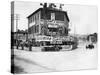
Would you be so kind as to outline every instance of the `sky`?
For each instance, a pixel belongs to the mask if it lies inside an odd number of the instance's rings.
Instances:
[[[68,16],[70,20],[69,24],[69,28],[71,29],[70,33],[81,34],[90,34],[96,32],[97,32],[98,17],[97,8],[96,6],[84,5],[78,5],[64,4],[63,9],[65,11],[68,13]],[[15,1],[14,14],[18,14],[19,15],[18,18],[19,16],[18,25],[18,29],[23,30],[27,29],[28,27],[28,23],[27,16],[28,16],[32,13],[39,8],[43,7],[39,5],[41,4],[40,3],[28,2],[19,1]],[[14,27],[14,31],[16,31],[16,23],[15,21]],[[58,6],[59,8],[59,4],[55,4]]]

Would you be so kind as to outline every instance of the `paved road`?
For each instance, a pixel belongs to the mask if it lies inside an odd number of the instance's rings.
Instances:
[[[16,56],[14,60],[15,60],[15,65],[17,66],[21,66],[19,67],[23,68],[24,72],[28,73],[39,72],[45,72],[58,71],[73,70],[92,68],[96,68],[97,64],[96,66],[97,62],[96,63],[97,59],[97,50],[96,46],[95,48],[91,50],[87,49],[86,51],[85,46],[87,44],[83,44],[79,45],[78,49],[72,51],[68,51],[52,52],[38,52],[30,51],[16,50],[15,48],[14,53],[15,53],[14,55]]]

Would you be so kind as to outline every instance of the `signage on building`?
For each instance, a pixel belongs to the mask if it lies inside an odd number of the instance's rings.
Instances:
[[[36,41],[52,41],[50,42],[57,41],[61,42],[64,41],[70,41],[72,40],[68,37],[58,37],[46,36],[41,35],[43,36],[38,35],[40,36],[35,36]]]
[[[36,41],[52,41],[53,37],[47,36],[35,36]]]
[[[52,24],[48,25],[48,27],[57,28],[59,26],[55,25],[50,25]]]
[[[48,21],[47,22],[48,27],[56,27],[57,28],[59,26],[63,26],[65,24],[63,23],[56,23],[56,21],[50,21],[52,20]],[[44,22],[42,20],[40,24],[44,24]]]
[[[55,13],[51,13],[51,20],[55,20]]]

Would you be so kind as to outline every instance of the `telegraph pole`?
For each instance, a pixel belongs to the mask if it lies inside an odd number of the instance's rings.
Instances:
[[[19,14],[15,14],[14,17],[15,15],[15,19],[14,19],[16,23],[16,46],[18,50],[18,26]]]
[[[20,15],[16,14],[16,19],[15,17],[16,23],[16,33],[18,30],[18,24],[19,16]]]

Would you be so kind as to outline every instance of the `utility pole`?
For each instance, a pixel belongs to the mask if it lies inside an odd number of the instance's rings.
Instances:
[[[16,33],[18,30],[18,25],[19,15],[18,14],[14,15],[17,17],[15,17],[16,23]]]
[[[16,45],[18,50],[18,26],[19,14],[15,14],[14,16],[16,17],[14,19],[16,23]]]

